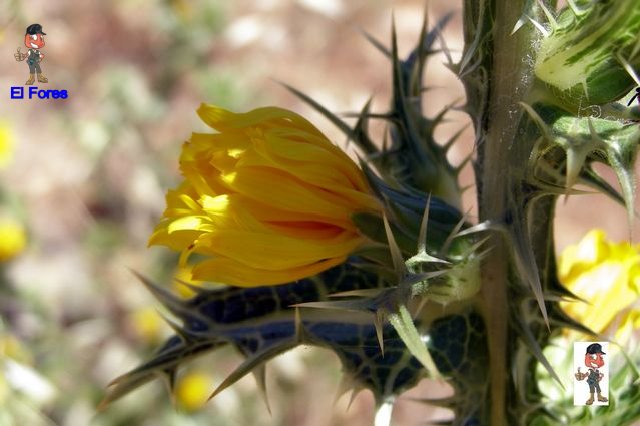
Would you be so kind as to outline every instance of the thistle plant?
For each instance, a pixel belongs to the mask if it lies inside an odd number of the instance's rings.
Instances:
[[[265,395],[265,364],[272,358],[303,343],[332,349],[343,363],[346,389],[371,389],[377,405],[376,425],[389,424],[391,406],[399,395],[425,377],[449,382],[455,391],[450,398],[428,401],[452,409],[451,424],[629,424],[640,417],[640,394],[637,355],[621,356],[613,368],[611,404],[593,411],[576,407],[565,398],[549,398],[548,383],[571,389],[566,373],[547,356],[567,329],[604,339],[603,330],[591,330],[593,315],[572,313],[563,303],[577,297],[560,282],[554,249],[554,208],[558,197],[581,194],[576,184],[597,190],[626,206],[631,227],[635,216],[633,166],[640,136],[637,106],[627,107],[623,99],[638,84],[635,71],[640,65],[640,3],[634,0],[572,0],[560,11],[554,1],[464,0],[464,49],[460,61],[454,62],[440,33],[449,16],[429,28],[426,21],[414,51],[400,59],[394,31],[389,48],[371,36],[367,37],[391,61],[393,90],[389,110],[375,114],[366,103],[353,126],[295,88],[288,88],[319,111],[347,135],[358,148],[358,165],[325,137],[314,125],[295,113],[271,106],[237,114],[213,105],[202,105],[197,113],[216,133],[195,134],[184,144],[180,160],[183,181],[167,194],[167,208],[150,241],[180,252],[180,266],[190,268],[194,279],[226,286],[189,286],[196,294],[186,300],[141,275],[140,279],[168,310],[174,333],[149,361],[115,380],[104,401],[105,405],[159,376],[173,388],[179,368],[191,359],[230,344],[246,358],[212,393],[212,397],[251,372]],[[447,153],[458,137],[436,142],[434,131],[446,116],[449,106],[434,117],[424,116],[422,105],[431,102],[423,76],[429,58],[443,50],[466,91],[465,110],[473,121],[476,141],[473,156],[479,217],[475,221],[463,213],[458,175],[461,166],[448,163]],[[619,192],[595,171],[596,162],[610,166],[619,180]],[[374,140],[368,129],[369,120],[384,120],[389,128],[383,140]]]

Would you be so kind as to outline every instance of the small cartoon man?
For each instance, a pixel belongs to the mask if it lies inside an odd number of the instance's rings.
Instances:
[[[601,355],[606,355],[602,350],[602,346],[598,343],[592,343],[586,349],[585,360],[585,364],[589,369],[589,373],[582,373],[579,366],[575,378],[579,381],[583,380],[587,377],[587,384],[589,385],[590,397],[585,403],[588,405],[592,405],[594,401],[594,394],[597,390],[597,400],[600,402],[608,402],[608,399],[602,395],[601,389],[599,383],[605,375],[597,369],[604,366],[604,360]]]
[[[22,61],[26,59],[29,67],[30,76],[24,85],[32,85],[35,80],[35,75],[37,72],[37,81],[41,83],[47,83],[48,79],[43,75],[40,64],[44,56],[39,50],[45,46],[44,35],[47,35],[43,31],[41,25],[36,23],[28,26],[26,29],[24,44],[28,49],[28,53],[22,53],[19,47],[14,55],[16,61]]]

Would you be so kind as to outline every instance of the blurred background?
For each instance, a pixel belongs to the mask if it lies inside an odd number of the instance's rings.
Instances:
[[[449,11],[456,15],[443,33],[455,59],[462,48],[459,2],[411,0],[207,0],[31,1],[1,0],[0,5],[0,175],[0,425],[40,425],[370,425],[373,419],[373,396],[362,391],[349,407],[348,395],[334,402],[341,374],[338,359],[330,351],[302,347],[269,363],[268,383],[271,415],[264,406],[252,378],[244,379],[205,405],[206,396],[242,359],[228,349],[194,362],[180,378],[174,403],[157,380],[99,413],[95,412],[109,381],[143,361],[170,331],[157,314],[155,301],[132,275],[131,268],[169,286],[175,274],[176,257],[162,248],[147,248],[147,240],[164,207],[164,193],[179,180],[177,161],[181,144],[194,131],[207,131],[194,112],[203,101],[239,111],[275,104],[304,114],[339,145],[346,140],[333,126],[278,84],[278,80],[299,88],[335,112],[357,112],[372,95],[374,111],[384,111],[390,96],[390,65],[386,58],[363,38],[363,30],[387,44],[394,14],[401,53],[407,53],[416,44],[426,7],[432,23]],[[602,227],[615,242],[630,237],[624,210],[601,195],[586,195],[559,202],[556,245],[559,250],[578,241],[591,227]],[[39,88],[68,90],[68,99],[9,100],[10,86],[22,86],[29,76],[27,64],[14,61],[13,53],[23,45],[25,27],[40,22],[46,34],[42,70],[50,81]],[[464,104],[462,88],[443,64],[445,56],[436,56],[428,68],[427,84],[433,88],[425,98],[426,113],[433,115],[448,103]],[[446,390],[426,382],[402,397],[394,412],[395,425],[416,425],[429,418],[447,418],[446,410],[430,408],[411,399],[441,396]],[[454,111],[437,131],[442,141],[469,122],[466,115]],[[473,151],[472,132],[467,130],[461,143],[451,151],[451,161],[457,164]],[[474,215],[474,187],[465,192],[465,205]],[[462,176],[462,186],[474,183],[468,166]],[[382,135],[383,125],[376,125],[373,134]]]

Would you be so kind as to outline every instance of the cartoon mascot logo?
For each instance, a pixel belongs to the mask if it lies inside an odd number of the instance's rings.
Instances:
[[[22,53],[19,47],[14,55],[16,61],[24,61],[25,59],[29,67],[30,76],[24,85],[33,85],[37,74],[37,81],[41,83],[48,83],[48,80],[43,73],[40,65],[45,55],[40,51],[45,45],[44,37],[47,33],[44,33],[41,25],[36,23],[28,26],[25,33],[24,44],[28,49],[27,53]]]
[[[594,401],[594,393],[597,393],[597,400],[600,402],[608,402],[608,398],[602,395],[602,392],[600,386],[600,381],[604,378],[604,374],[599,369],[606,365],[602,355],[606,355],[602,350],[602,345],[598,343],[591,343],[586,349],[584,361],[585,366],[588,367],[588,372],[581,372],[579,366],[576,374],[575,372],[575,377],[579,382],[586,378],[587,383],[589,386],[590,397],[585,402],[586,405],[592,405]]]

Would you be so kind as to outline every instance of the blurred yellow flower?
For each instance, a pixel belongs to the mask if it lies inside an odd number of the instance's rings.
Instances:
[[[193,4],[186,0],[171,0],[170,3],[174,13],[183,21],[187,21],[191,17],[193,13]]]
[[[26,240],[27,242],[25,231],[21,224],[14,220],[7,218],[0,218],[0,262],[6,261],[16,256],[22,252],[26,246]]]
[[[638,337],[638,330],[640,330],[640,305],[637,300],[634,307],[628,309],[628,311],[623,313],[619,326],[618,326],[614,337],[616,341],[623,344],[632,341],[635,335],[636,340]]]
[[[615,243],[608,241],[604,232],[600,230],[592,230],[576,245],[567,247],[561,255],[559,265],[559,279],[571,291],[588,302],[561,302],[561,308],[571,316],[598,334],[604,332],[619,314],[623,313],[624,317],[620,319],[620,325],[626,325],[629,319],[638,323],[638,306],[637,302],[640,294],[640,245],[633,246],[627,242]]]
[[[205,405],[212,390],[212,386],[213,382],[210,376],[199,372],[191,372],[178,379],[175,389],[175,396],[177,405],[182,408],[189,411],[195,411],[201,408]]]
[[[166,325],[157,310],[152,307],[147,307],[134,311],[131,317],[132,324],[135,331],[138,335],[146,341],[152,344],[157,343],[164,335]]]
[[[365,241],[350,218],[357,211],[381,211],[381,204],[370,192],[364,175],[353,161],[304,118],[287,110],[269,107],[238,114],[213,106],[203,104],[198,110],[201,120],[220,133],[214,134],[194,133],[182,150],[180,166],[185,179],[178,188],[167,193],[167,207],[161,220],[150,239],[150,245],[164,245],[181,252],[181,264],[185,265],[191,253],[201,255],[192,270],[192,278],[240,286],[252,286],[282,284],[321,272],[345,261],[346,257]]]
[[[12,132],[10,127],[8,123],[4,121],[0,121],[0,169],[6,167],[12,158],[13,152],[14,140]]]
[[[33,361],[33,357],[27,348],[22,344],[18,338],[13,335],[8,333],[2,334],[0,332],[0,359],[7,357],[30,365]]]

